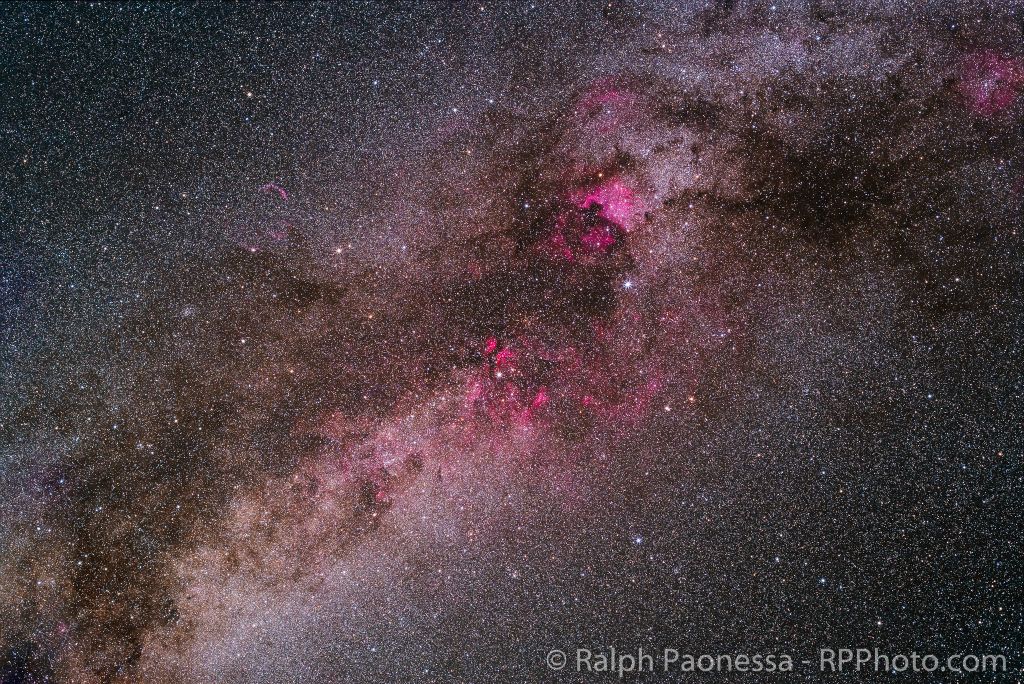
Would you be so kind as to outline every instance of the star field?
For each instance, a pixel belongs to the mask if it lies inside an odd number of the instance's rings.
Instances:
[[[1024,8],[1018,3],[663,2],[537,3],[13,3],[0,8],[3,161],[0,296],[3,388],[0,412],[0,682],[473,682],[614,681],[620,677],[546,666],[551,649],[685,649],[692,653],[792,653],[810,659],[822,648],[878,648],[888,653],[1003,654],[1006,673],[934,673],[919,681],[1021,681],[1021,546],[1024,293],[1021,206],[1024,189]],[[759,682],[759,674],[654,672],[637,680]],[[870,681],[897,674],[825,673],[803,665],[780,681]]]

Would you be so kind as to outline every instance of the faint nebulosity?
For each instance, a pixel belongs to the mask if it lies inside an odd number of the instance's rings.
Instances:
[[[789,652],[809,658],[822,646],[1005,654],[1018,672],[1022,663],[1021,543],[1024,295],[1021,206],[1024,195],[1024,5],[1007,2],[540,2],[464,4],[9,4],[0,9],[3,110],[2,257],[3,389],[0,405],[0,671],[1,682],[561,682],[543,664],[550,648],[678,648],[696,653]],[[685,681],[756,681],[707,673]]]

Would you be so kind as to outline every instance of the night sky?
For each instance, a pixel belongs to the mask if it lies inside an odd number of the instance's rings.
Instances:
[[[1024,3],[702,0],[471,3],[7,4],[0,7],[0,369],[0,683],[56,682],[241,683],[615,681],[619,676],[549,670],[550,649],[768,653],[814,658],[821,647],[1006,655],[1011,671],[994,675],[825,673],[804,665],[769,681],[1020,681],[1024,658],[1024,233]],[[760,682],[764,675],[655,673],[626,680]]]

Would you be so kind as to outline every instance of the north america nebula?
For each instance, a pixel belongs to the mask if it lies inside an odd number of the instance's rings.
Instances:
[[[0,682],[303,682],[764,681],[765,674],[713,671],[595,672],[576,652],[793,653],[795,671],[769,675],[780,681],[1020,681],[1024,667],[1022,590],[1024,255],[1024,5],[1014,2],[539,1],[475,3],[19,3],[0,7],[4,148],[2,257],[3,389],[0,419]],[[821,672],[817,657],[822,648],[1004,656],[1003,672]],[[552,667],[552,650],[568,653],[568,667]]]

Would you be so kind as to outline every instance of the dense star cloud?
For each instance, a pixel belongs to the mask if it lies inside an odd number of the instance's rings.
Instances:
[[[0,681],[7,682],[122,682],[589,681],[598,675],[547,669],[550,649],[676,648],[694,653],[789,653],[812,659],[821,647],[1006,655],[1016,682],[1021,654],[1021,401],[1024,7],[1014,4],[612,2],[606,3],[350,4],[13,4],[2,9],[4,163],[2,258],[3,381],[0,426]],[[803,665],[791,678],[821,682],[828,677]],[[691,679],[738,681],[728,672]]]

